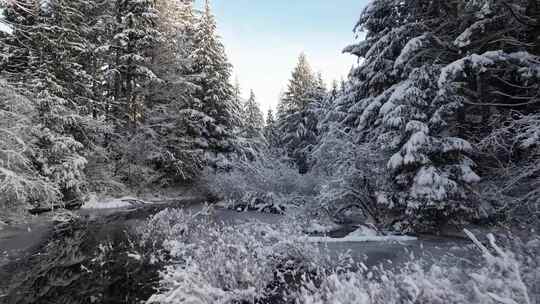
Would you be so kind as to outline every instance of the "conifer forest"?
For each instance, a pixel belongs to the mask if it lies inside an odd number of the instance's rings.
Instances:
[[[364,5],[349,22],[350,44],[336,46],[355,61],[336,81],[318,70],[309,50],[289,55],[296,63],[279,95],[277,106],[263,107],[257,90],[243,86],[229,57],[213,2],[227,6],[235,0],[0,0],[0,304],[89,304],[94,303],[209,304],[540,304],[540,0],[357,0]],[[307,8],[322,0],[299,1],[287,5]],[[345,11],[353,9],[342,0],[336,0],[334,5]],[[255,7],[234,13],[240,21]],[[321,30],[333,20],[319,20]],[[288,12],[267,12],[275,17]],[[286,24],[279,31],[293,31]],[[261,78],[271,72],[260,69]]]

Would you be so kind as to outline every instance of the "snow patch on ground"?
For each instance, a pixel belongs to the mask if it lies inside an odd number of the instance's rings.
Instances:
[[[320,237],[307,237],[308,242],[319,243],[328,243],[351,242],[394,242],[415,241],[418,239],[415,237],[400,235],[380,235],[377,231],[367,227],[361,227],[342,238]]]
[[[82,206],[82,209],[118,209],[131,207],[136,206],[141,206],[150,203],[140,199],[128,196],[120,198],[99,199],[95,196],[91,196],[89,200]]]
[[[311,223],[304,231],[307,233],[328,233],[335,230],[340,228],[342,226],[340,226],[336,224],[327,224],[315,223]]]

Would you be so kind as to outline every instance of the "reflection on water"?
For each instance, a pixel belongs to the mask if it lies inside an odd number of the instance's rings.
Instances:
[[[65,304],[94,303],[138,303],[147,299],[155,290],[159,277],[158,272],[160,265],[150,263],[150,258],[146,255],[138,252],[144,252],[144,248],[133,239],[134,235],[128,225],[120,223],[88,223],[80,222],[73,225],[66,230],[56,232],[51,242],[42,249],[40,254],[34,256],[24,264],[10,265],[15,268],[12,273],[10,289],[3,301],[10,304],[45,303]]]

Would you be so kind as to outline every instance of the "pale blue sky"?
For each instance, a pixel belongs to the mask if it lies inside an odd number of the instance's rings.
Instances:
[[[254,90],[265,113],[269,107],[276,107],[280,91],[285,89],[300,52],[305,51],[314,70],[322,72],[328,83],[333,79],[339,79],[346,76],[351,67],[356,61],[355,57],[341,53],[343,48],[354,41],[353,28],[363,8],[369,0],[212,0],[212,6],[218,21],[219,32],[226,47],[229,58],[240,81],[244,95],[248,95],[250,88]]]

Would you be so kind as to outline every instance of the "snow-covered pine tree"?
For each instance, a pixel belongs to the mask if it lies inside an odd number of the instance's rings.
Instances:
[[[196,109],[210,118],[200,121],[202,133],[200,139],[202,148],[208,152],[208,157],[215,160],[210,160],[214,165],[219,167],[221,162],[227,154],[235,151],[234,134],[234,129],[240,125],[239,116],[240,111],[234,101],[234,90],[230,82],[231,66],[227,59],[224,47],[216,31],[216,21],[211,9],[209,1],[206,0],[204,10],[198,20],[194,37],[194,50],[191,56],[193,71],[197,78],[194,83],[198,86],[195,96],[199,101],[201,107]]]
[[[73,109],[89,112],[95,101],[91,88],[94,83],[92,76],[85,69],[86,58],[90,57],[90,43],[87,36],[89,18],[86,14],[92,7],[88,1],[82,0],[69,1],[57,0],[44,5],[37,5],[42,2],[28,1],[24,4],[25,9],[18,6],[8,6],[5,11],[6,19],[12,24],[14,29],[13,34],[6,37],[3,41],[3,45],[8,45],[5,69],[5,76],[14,83],[23,78],[27,85],[40,92],[47,88],[52,95],[69,100]]]
[[[152,108],[155,104],[166,103],[176,99],[186,99],[189,92],[195,90],[194,86],[189,80],[189,53],[193,51],[192,45],[194,18],[192,12],[191,1],[187,2],[166,0],[156,0],[155,7],[157,17],[155,21],[157,29],[161,35],[161,39],[157,40],[154,45],[150,47],[150,51],[149,66],[156,76],[163,81],[149,83],[148,106]]]
[[[0,32],[0,46],[1,50],[0,65],[0,70],[5,78],[11,80],[28,68],[28,63],[29,49],[17,41],[17,33],[19,31],[24,27],[29,27],[35,23],[34,15],[30,9],[33,8],[33,2],[30,0],[26,0],[17,5],[9,5],[7,2],[0,5],[2,9],[2,18],[6,24],[12,24],[10,27],[10,34],[4,32]]]
[[[276,124],[276,122],[273,111],[272,109],[269,109],[267,114],[266,119],[264,130],[264,136],[268,144],[269,149],[272,151],[272,150],[276,150],[278,147],[278,142],[279,138],[277,129]]]
[[[315,87],[312,90],[312,102],[310,103],[309,110],[313,112],[315,115],[316,122],[312,122],[318,125],[320,121],[322,121],[329,110],[332,102],[330,98],[330,95],[327,89],[321,73],[318,73],[317,75]],[[319,132],[316,133],[319,134]]]
[[[92,116],[92,108],[95,104],[95,96],[92,88],[95,83],[93,77],[85,69],[85,60],[89,55],[90,45],[87,35],[88,31],[87,22],[89,16],[85,13],[93,8],[88,2],[82,0],[70,1],[57,0],[39,6],[37,2],[27,1],[25,8],[6,6],[6,15],[13,25],[14,30],[12,35],[3,41],[9,52],[6,64],[6,76],[10,81],[27,90],[35,96],[37,115],[34,122],[38,127],[34,130],[36,152],[34,160],[42,175],[50,179],[62,193],[62,201],[67,204],[79,204],[86,190],[86,184],[84,170],[86,163],[84,156],[95,142],[96,137],[100,130],[100,124]]]
[[[55,184],[41,174],[33,161],[36,151],[33,134],[34,128],[32,120],[36,114],[35,104],[27,98],[17,93],[15,89],[11,87],[1,80],[0,85],[0,135],[2,139],[0,143],[0,206],[4,212],[0,217],[5,216],[11,211],[24,208],[38,203],[49,204],[56,203],[61,197],[59,190]]]
[[[262,132],[264,125],[264,119],[262,113],[258,104],[256,100],[255,93],[251,89],[249,99],[245,102],[244,106],[245,120],[244,132],[243,133],[246,138],[262,138],[263,136]]]
[[[344,52],[350,53],[363,59],[363,63],[351,70],[346,90],[336,106],[349,113],[343,123],[351,127],[358,127],[362,129],[374,129],[380,125],[381,121],[377,119],[379,109],[382,105],[382,100],[389,97],[392,92],[394,85],[404,78],[394,73],[394,63],[409,40],[422,34],[427,28],[422,22],[410,22],[411,9],[412,1],[382,0],[373,0],[364,10],[355,28],[358,38],[364,31],[366,34],[365,39],[358,43],[347,47]]]
[[[316,77],[316,81],[313,94],[313,99],[316,101],[321,102],[325,99],[326,99],[328,92],[322,73],[318,72]]]
[[[318,83],[316,78],[309,64],[305,53],[301,53],[298,59],[298,62],[292,73],[292,76],[283,97],[283,101],[286,108],[285,112],[290,112],[299,111],[305,109],[312,100],[313,94]]]
[[[528,176],[529,180],[534,176],[524,172],[531,172],[530,157],[534,150],[515,143],[521,128],[525,128],[522,123],[529,120],[534,126],[534,119],[528,120],[521,117],[532,117],[540,111],[540,104],[538,100],[539,81],[538,32],[540,18],[534,17],[538,12],[538,3],[534,1],[492,1],[481,0],[468,2],[463,6],[462,21],[463,26],[450,42],[459,50],[459,56],[443,68],[439,80],[439,99],[445,105],[437,117],[446,117],[453,115],[455,122],[442,124],[440,128],[459,128],[461,134],[479,148],[478,155],[475,160],[484,179],[481,189],[483,202],[505,212],[512,208],[523,210],[515,205],[532,201],[528,199],[522,200],[522,193],[528,192],[525,187],[508,184],[509,179],[516,181],[515,176]],[[500,137],[501,132],[508,131],[508,126],[519,126],[504,139]],[[515,202],[514,206],[509,208],[508,202]]]
[[[242,159],[251,161],[256,160],[262,156],[262,153],[266,151],[267,145],[263,130],[264,126],[264,118],[257,102],[253,90],[251,90],[249,99],[243,104],[242,115],[242,126],[236,140],[236,147],[238,156]]]
[[[306,56],[303,52],[299,57],[298,63],[293,72],[286,91],[284,93],[279,105],[278,110],[279,115],[277,125],[280,146],[285,150],[289,158],[291,158],[298,167],[301,173],[307,173],[308,169],[307,158],[313,144],[315,144],[317,137],[317,108],[325,95],[322,79],[318,81],[316,76],[314,75],[308,62]]]
[[[462,219],[476,213],[478,205],[474,189],[480,179],[476,172],[485,173],[484,164],[475,167],[474,142],[490,133],[493,119],[503,117],[516,110],[526,113],[538,112],[536,77],[537,57],[526,52],[534,49],[536,37],[529,34],[536,29],[537,20],[530,17],[538,12],[530,1],[501,2],[485,0],[473,1],[410,1],[374,0],[365,9],[356,27],[357,33],[365,32],[366,39],[344,50],[364,59],[360,65],[352,70],[344,92],[336,99],[319,127],[324,132],[320,141],[329,142],[331,125],[339,124],[339,129],[356,136],[355,142],[365,144],[373,140],[386,152],[388,169],[392,172],[389,185],[380,189],[386,189],[388,196],[378,193],[377,198],[389,206],[403,210],[412,224],[431,224],[453,218]]]
[[[103,12],[101,19],[106,23],[106,36],[96,51],[102,58],[102,70],[105,85],[102,89],[106,100],[105,115],[107,122],[113,126],[113,133],[105,139],[105,145],[110,152],[110,157],[116,160],[116,166],[114,170],[123,181],[140,183],[142,181],[148,182],[156,176],[147,160],[155,158],[152,149],[152,131],[142,126],[151,107],[149,102],[153,96],[152,85],[161,81],[152,70],[151,60],[154,51],[164,39],[159,29],[159,15],[153,0],[114,0],[109,2],[110,6],[109,10]],[[137,152],[147,150],[148,154]]]
[[[212,120],[206,121],[206,125],[207,132],[204,136],[203,140],[207,141],[206,149],[210,152],[215,153],[226,153],[234,151],[233,134],[233,128],[240,124],[235,113],[234,96],[233,88],[229,81],[231,74],[231,66],[226,57],[224,47],[219,38],[216,31],[216,22],[211,10],[209,1],[206,0],[204,10],[198,20],[194,37],[194,50],[191,57],[193,62],[193,70],[199,78],[194,82],[199,86],[195,97],[199,99],[201,106],[200,111],[209,116]]]
[[[356,137],[353,141],[363,145],[373,143],[386,155],[388,168],[391,173],[387,186],[374,179],[371,184],[378,183],[378,192],[370,195],[388,207],[402,210],[411,223],[417,226],[433,224],[432,220],[443,222],[460,213],[475,213],[470,203],[472,185],[480,180],[472,169],[475,163],[468,157],[473,147],[459,133],[440,129],[434,121],[444,104],[439,100],[437,79],[445,62],[451,62],[456,56],[451,45],[437,35],[453,35],[458,23],[457,3],[409,1],[375,0],[366,7],[356,27],[357,33],[365,32],[366,39],[344,50],[364,59],[362,63],[351,71],[345,90],[333,104],[320,129],[327,131],[336,123],[345,131]],[[322,140],[327,136],[335,136],[330,134],[324,134]],[[447,121],[447,116],[438,121]]]
[[[191,110],[199,103],[194,96],[197,88],[192,79],[191,62],[189,58],[190,54],[193,50],[193,39],[195,18],[193,12],[192,1],[180,1],[160,0],[155,3],[158,16],[157,27],[162,37],[151,49],[150,69],[163,81],[149,83],[149,90],[147,98],[148,113],[141,126],[137,135],[134,140],[137,146],[132,153],[143,155],[142,166],[152,167],[155,172],[147,170],[146,174],[150,174],[149,181],[169,186],[180,181],[191,180],[197,176],[204,165],[203,154],[190,132],[192,120],[188,116],[192,115]]]
[[[244,106],[245,102],[243,97],[242,96],[242,91],[239,80],[238,78],[235,79],[234,90],[233,109],[236,109],[232,111],[236,117],[235,116],[235,121],[237,121],[238,126],[237,126],[239,133],[245,126],[245,117]]]
[[[160,81],[149,67],[151,51],[158,43],[162,36],[157,27],[159,17],[152,0],[114,0],[112,10],[113,11],[109,26],[109,36],[105,44],[97,50],[106,56],[105,72],[109,85],[108,92],[108,119],[114,122],[117,134],[124,134],[128,131],[133,133],[138,125],[143,120],[149,86],[151,82]]]
[[[391,171],[393,180],[396,186],[394,198],[398,205],[405,207],[405,212],[415,225],[438,225],[451,218],[466,218],[478,207],[471,203],[472,186],[481,180],[473,170],[474,163],[468,156],[472,151],[472,145],[454,132],[438,128],[438,116],[441,104],[437,95],[438,89],[436,80],[440,72],[440,66],[424,64],[410,72],[408,79],[400,84],[380,109],[384,125],[382,133],[379,137],[379,142],[383,144],[387,151],[393,154],[388,162],[388,167]]]

